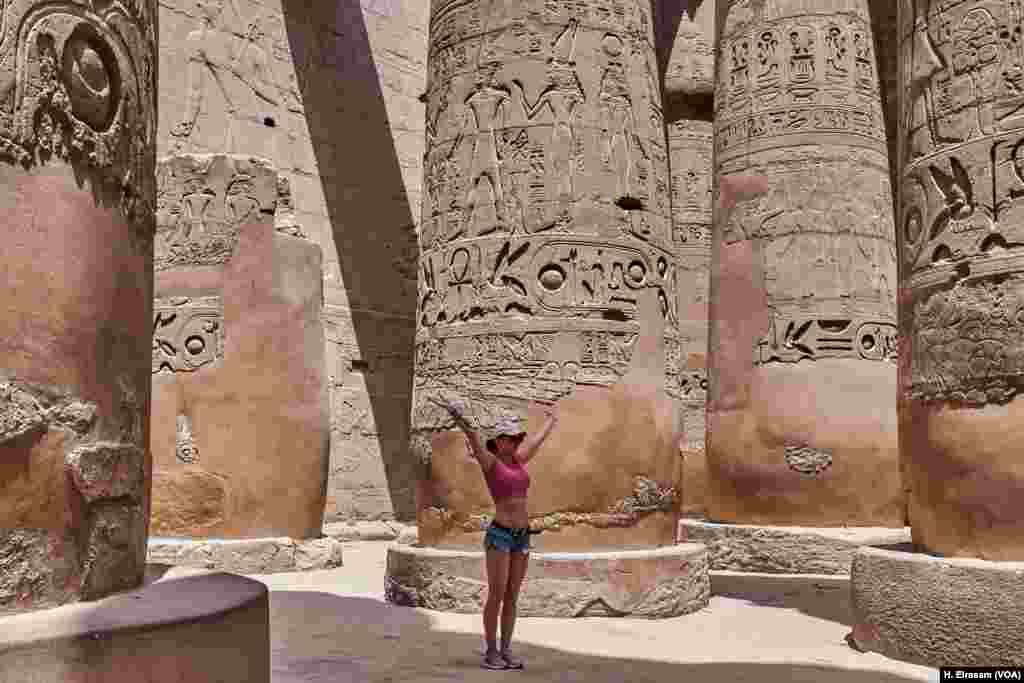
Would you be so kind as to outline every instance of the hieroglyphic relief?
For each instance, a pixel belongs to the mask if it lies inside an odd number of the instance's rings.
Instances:
[[[681,405],[685,436],[689,450],[702,452],[706,431],[704,416],[707,392],[708,308],[712,216],[713,122],[691,119],[680,119],[668,125],[672,180],[673,246],[677,259],[677,288],[680,341],[667,347],[669,359],[669,373],[674,381]]]
[[[744,19],[731,13],[723,29],[722,101],[716,103],[716,144],[719,175],[752,174],[769,178],[769,192],[740,206],[723,230],[724,244],[759,239],[765,292],[771,311],[769,327],[753,354],[757,364],[836,357],[887,362],[895,361],[896,257],[887,149],[867,3],[851,0],[833,13],[811,13],[797,7],[772,14],[772,20]]]
[[[1021,39],[1024,7],[1013,1],[984,2],[962,1],[901,6],[901,85],[903,92],[900,139],[903,146],[901,217],[898,226],[903,282],[909,300],[900,321],[908,341],[909,371],[903,392],[918,401],[949,401],[971,405],[1010,401],[1019,391],[1021,370],[1016,350],[1021,341],[1019,273],[1022,266],[1017,250],[1024,242],[1020,219],[1024,216],[1024,50]]]
[[[151,235],[154,185],[152,179],[155,122],[156,73],[152,62],[156,50],[154,5],[146,0],[97,1],[85,0],[45,3],[34,0],[10,0],[2,6],[0,62],[0,159],[27,166],[57,158],[73,165],[90,183],[93,194],[105,205],[118,207],[135,223],[140,224],[142,236]]]
[[[258,129],[264,136],[273,135],[283,119],[283,112],[298,95],[279,75],[282,47],[287,54],[287,43],[280,20],[238,0],[201,0],[195,4],[197,27],[185,38],[185,61],[179,66],[185,70],[185,105],[178,118],[171,123],[172,152],[193,151],[197,148],[226,153],[242,153],[252,150],[252,141],[245,138]],[[194,139],[196,130],[204,126],[211,128],[199,136],[202,141]]]
[[[194,371],[223,357],[224,347],[223,303],[219,297],[172,297],[165,299],[157,299],[154,303],[154,318],[152,372],[187,372]]]
[[[486,34],[478,34],[468,27],[481,21],[476,1],[435,5],[432,21],[428,91],[425,95],[428,145],[425,161],[423,247],[438,247],[458,238],[484,236],[495,232],[533,234],[546,231],[607,233],[620,230],[667,247],[668,233],[667,163],[659,94],[651,44],[649,8],[630,0],[615,10],[590,12],[591,7],[539,6],[501,10]],[[644,222],[629,214],[644,213]],[[585,216],[582,226],[572,225]]]
[[[236,157],[198,155],[177,155],[159,163],[157,173],[155,271],[186,265],[215,265],[227,263],[237,246],[239,228],[246,221],[263,213],[274,213],[279,193],[275,174],[263,171],[266,161]]]
[[[638,299],[642,290],[656,290],[666,325],[666,345],[678,344],[678,281],[671,237],[668,165],[655,56],[651,4],[642,0],[591,0],[587,2],[436,0],[432,3],[426,109],[427,129],[420,265],[413,435],[451,425],[427,398],[443,399],[452,394],[514,401],[559,399],[579,384],[612,385],[626,372],[637,338]]]

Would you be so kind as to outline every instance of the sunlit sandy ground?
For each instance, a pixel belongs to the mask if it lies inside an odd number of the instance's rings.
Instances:
[[[936,671],[850,650],[843,639],[849,630],[848,615],[830,599],[807,599],[782,606],[770,595],[754,601],[714,596],[708,609],[689,616],[663,621],[598,618],[571,620],[521,619],[517,627],[517,654],[527,662],[524,671],[490,671],[479,668],[482,642],[480,616],[450,614],[393,606],[382,599],[387,542],[346,543],[344,568],[338,570],[258,577],[271,587],[271,618],[274,683],[435,683],[455,681],[529,680],[556,683],[695,683],[705,681],[880,683],[938,680]]]

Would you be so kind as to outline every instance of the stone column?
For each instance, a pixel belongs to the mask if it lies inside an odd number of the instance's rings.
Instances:
[[[5,284],[0,313],[0,548],[4,569],[0,584],[0,610],[37,609],[133,588],[142,582],[146,548],[150,465],[147,446],[149,402],[148,337],[152,299],[153,178],[155,119],[155,2],[143,1],[125,5],[13,0],[0,11],[0,173],[5,221],[0,279]]]
[[[155,310],[153,326],[153,411],[154,503],[152,529],[154,536],[196,539],[192,545],[158,543],[153,549],[153,560],[218,567],[252,574],[296,569],[296,540],[320,537],[324,509],[329,443],[322,321],[323,292],[320,248],[301,235],[288,206],[287,187],[270,163],[249,157],[217,155],[176,155],[158,164]],[[249,540],[242,544],[209,544],[208,538]]]
[[[815,4],[790,0],[771,3],[721,2],[715,107],[716,181],[719,187],[711,283],[710,376],[708,454],[711,519],[734,523],[817,526],[903,526],[905,506],[897,459],[896,410],[895,245],[887,147],[867,0],[841,0]],[[766,191],[737,199],[738,177],[759,178]]]
[[[1024,15],[1017,3],[965,2],[901,8],[901,213],[898,227],[901,261],[901,337],[906,340],[900,368],[900,447],[910,496],[909,513],[915,542],[944,555],[1006,561],[1024,561],[1024,457],[1019,448],[1024,402],[1017,397],[1024,382],[1024,265],[1020,253],[1024,207],[1024,100],[1021,95],[1024,54],[1020,46]]]
[[[678,303],[680,323],[681,404],[684,469],[682,480],[682,507],[684,514],[703,514],[706,509],[706,460],[705,455],[708,330],[708,295],[712,208],[712,122],[693,119],[679,119],[668,124],[668,140],[672,178],[673,242],[678,263]]]
[[[679,380],[675,257],[671,246],[667,155],[650,3],[646,0],[596,0],[568,4],[531,0],[469,1],[433,0],[431,16],[427,102],[427,143],[413,424],[415,453],[425,461],[419,516],[419,541],[433,549],[478,549],[494,509],[481,472],[447,414],[429,400],[460,397],[469,401],[468,417],[488,435],[501,411],[525,416],[528,431],[540,428],[543,404],[558,402],[561,422],[530,466],[533,482],[530,499],[537,552],[575,550],[573,575],[586,586],[552,601],[549,580],[567,569],[542,568],[524,595],[530,613],[569,616],[598,602],[614,612],[660,615],[689,611],[699,604],[707,576],[680,590],[678,602],[656,606],[645,597],[691,573],[660,564],[655,548],[674,544],[679,464],[676,402]],[[391,599],[452,609],[434,600],[437,592],[418,584],[418,564],[442,557],[409,558],[394,550],[389,565]],[[646,577],[612,595],[591,552],[628,548],[638,550],[636,572]],[[701,551],[669,549],[668,557]]]
[[[428,133],[420,283],[421,287],[413,425],[421,455],[433,452],[432,479],[449,482],[466,463],[462,442],[444,412],[427,399],[460,396],[471,401],[473,416],[485,430],[502,410],[531,415],[531,429],[539,427],[539,402],[555,402],[581,387],[610,387],[627,371],[640,331],[636,313],[644,291],[653,290],[661,304],[654,325],[667,328],[671,355],[675,341],[675,259],[671,249],[667,160],[649,3],[643,0],[579,3],[572,7],[510,0],[506,2],[433,2],[427,100]],[[569,509],[587,511],[549,542],[560,547],[587,547],[603,536],[638,545],[672,542],[670,489],[674,488],[677,454],[653,449],[644,457],[606,455],[632,462],[629,472],[596,461],[585,440],[538,460],[535,493],[537,514],[554,515]],[[465,471],[483,498],[460,510],[462,497],[425,502],[420,513],[420,540],[430,543],[475,543],[481,526],[464,515],[483,512],[489,503],[479,471]],[[665,509],[653,513],[646,535],[621,528],[597,530],[590,516],[633,495],[637,476],[664,493]],[[571,483],[556,475],[569,459],[579,458],[579,481]],[[662,363],[659,390],[669,380]],[[442,522],[455,514],[459,523]]]

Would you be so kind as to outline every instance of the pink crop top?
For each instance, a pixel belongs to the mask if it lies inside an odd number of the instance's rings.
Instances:
[[[524,465],[520,463],[510,465],[496,458],[493,467],[485,473],[485,478],[490,491],[495,500],[509,498],[526,497],[530,482],[530,477]]]

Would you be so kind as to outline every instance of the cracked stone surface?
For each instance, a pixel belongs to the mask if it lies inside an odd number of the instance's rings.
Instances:
[[[773,527],[748,525],[717,524],[701,521],[684,519],[679,522],[679,541],[706,544],[709,553],[711,569],[776,574],[816,574],[839,575],[849,574],[854,552],[862,545],[892,545],[910,542],[910,530],[905,528],[842,528]]]
[[[563,618],[597,616],[663,618],[691,613],[706,606],[710,594],[706,550],[700,545],[679,545],[645,551],[577,553],[537,553],[532,556],[530,572],[519,599],[519,613],[523,616],[538,616]],[[389,550],[386,589],[388,600],[395,603],[452,612],[474,612],[479,610],[486,593],[486,578],[483,553],[441,550],[411,546],[394,546]]]
[[[148,549],[148,562],[152,564],[162,564],[243,574],[270,574],[282,572],[307,571],[333,568],[342,566],[342,542],[332,538],[300,540],[284,537],[240,540],[187,540],[154,538],[150,541]]]
[[[1024,660],[1024,563],[935,557],[921,553],[865,548],[857,551],[853,562],[851,582],[855,622],[850,638],[859,649],[883,654],[896,659],[929,666],[1023,666]]]

